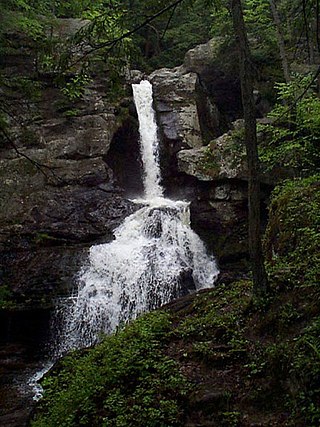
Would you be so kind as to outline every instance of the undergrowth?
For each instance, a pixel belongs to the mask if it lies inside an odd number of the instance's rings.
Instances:
[[[30,424],[34,427],[67,427],[83,425],[88,426],[110,426],[121,427],[130,426],[153,427],[173,427],[182,425],[183,416],[182,407],[189,384],[180,373],[175,361],[164,355],[162,348],[170,323],[168,314],[157,312],[144,316],[114,335],[104,339],[102,343],[91,349],[73,353],[63,359],[50,375],[46,377],[43,383],[45,396],[35,420]]]

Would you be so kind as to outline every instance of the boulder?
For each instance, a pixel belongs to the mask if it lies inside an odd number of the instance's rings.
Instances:
[[[151,74],[150,79],[153,85],[154,93],[155,105],[160,125],[164,137],[170,144],[178,144],[179,148],[183,147],[198,147],[202,145],[202,139],[199,118],[197,112],[196,93],[197,75],[193,73],[184,74],[181,66],[173,69],[167,69],[165,68],[158,70]]]
[[[198,148],[186,150],[182,150],[177,153],[178,165],[178,170],[188,175],[193,176],[201,181],[209,181],[234,180],[248,181],[249,176],[246,158],[246,152],[244,140],[244,125],[243,120],[239,120],[233,123],[233,129],[219,137],[213,140],[206,146]],[[271,171],[266,165],[261,164],[260,183],[270,186],[275,186],[280,179],[291,177],[291,171],[287,168],[274,167]]]
[[[232,122],[240,118],[242,115],[241,94],[237,60],[237,53],[234,45],[225,46],[226,40],[222,37],[214,37],[206,43],[197,46],[186,53],[182,67],[185,73],[192,72],[198,74],[200,86],[210,101],[210,104],[215,107],[219,114],[219,120],[215,122],[215,127],[208,127],[217,133],[210,136],[219,136],[229,128]],[[207,118],[212,121],[212,116]]]

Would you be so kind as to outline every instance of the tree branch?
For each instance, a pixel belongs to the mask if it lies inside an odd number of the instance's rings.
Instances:
[[[45,170],[49,170],[52,175],[52,176],[60,182],[64,182],[63,181],[54,171],[52,166],[49,166],[45,164],[43,164],[35,160],[26,154],[19,150],[15,143],[6,130],[2,127],[0,127],[0,131],[5,138],[6,140],[16,153],[17,155],[26,159],[27,160],[36,167],[39,171],[41,173],[48,179],[50,179],[50,177],[46,172]]]
[[[151,16],[147,18],[140,24],[135,27],[131,30],[127,31],[120,36],[112,40],[107,41],[96,45],[86,52],[79,58],[70,65],[75,65],[93,53],[101,49],[106,47],[110,50],[115,47],[118,43],[134,34],[159,17],[171,9],[174,9],[185,0],[176,0],[176,1],[165,7]]]
[[[166,33],[173,18],[175,12],[178,5],[177,3],[173,8],[170,16],[166,24],[166,26],[160,39],[160,41],[164,39]]]

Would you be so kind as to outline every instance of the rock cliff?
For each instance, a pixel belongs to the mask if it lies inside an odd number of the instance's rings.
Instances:
[[[240,138],[242,123],[237,121],[242,115],[239,81],[236,69],[231,69],[220,59],[220,50],[223,43],[222,39],[216,38],[187,52],[184,63],[180,67],[157,70],[151,74],[150,79],[154,86],[155,100],[163,146],[163,166],[165,187],[170,195],[191,200],[191,218],[193,227],[217,256],[222,269],[245,269],[247,257],[247,174],[244,145]],[[231,136],[230,129],[234,129],[238,135]]]
[[[85,91],[82,101],[69,106],[49,76],[38,76],[41,81],[41,97],[37,103],[28,101],[28,111],[21,108],[21,122],[29,122],[28,128],[12,122],[12,132],[15,137],[16,149],[8,145],[1,148],[0,224],[1,278],[3,284],[8,285],[22,305],[50,306],[53,297],[69,291],[88,247],[94,243],[110,240],[115,227],[136,208],[124,195],[135,195],[142,190],[136,117],[130,96],[112,103],[106,95],[106,77],[98,74]],[[163,182],[168,195],[190,200],[192,225],[216,255],[223,268],[242,268],[246,260],[247,175],[243,145],[238,137],[227,131],[234,126],[232,122],[241,116],[238,75],[219,60],[219,51],[223,40],[215,39],[188,52],[182,65],[173,69],[163,69],[153,72],[149,77],[154,87],[154,98],[162,144],[162,166]],[[24,68],[22,58],[8,58],[6,72],[31,77],[33,72],[30,48],[27,54],[23,54],[28,66]],[[72,31],[81,24],[65,22],[61,31]],[[241,124],[238,120],[235,126],[237,132],[241,134]],[[142,74],[133,72],[130,77],[137,80]],[[266,191],[271,183],[266,179]]]

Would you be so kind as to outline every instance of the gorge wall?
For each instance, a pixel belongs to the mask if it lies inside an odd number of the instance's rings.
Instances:
[[[28,102],[28,110],[20,110],[20,123],[31,122],[27,129],[12,122],[12,128],[20,155],[10,146],[1,147],[1,173],[0,246],[1,256],[0,275],[2,283],[10,288],[16,302],[23,307],[50,307],[54,298],[69,291],[87,249],[91,244],[112,240],[114,228],[136,208],[127,198],[139,193],[142,187],[136,114],[130,95],[113,101],[106,94],[106,77],[98,75],[85,91],[83,99],[70,107],[61,97],[61,93],[47,75],[35,75],[29,50],[25,48],[19,57],[9,58],[4,71],[41,79],[41,100],[37,103]],[[190,199],[193,227],[217,257],[222,269],[242,269],[247,259],[246,234],[247,200],[246,192],[247,177],[241,142],[227,132],[241,115],[240,92],[237,73],[219,61],[220,39],[215,39],[188,52],[182,65],[174,69],[163,69],[153,72],[149,78],[154,87],[156,109],[161,136],[162,152],[161,164],[165,190],[169,196]],[[130,82],[141,79],[141,72],[130,72],[126,93],[130,94]],[[64,32],[77,25],[66,20]]]

